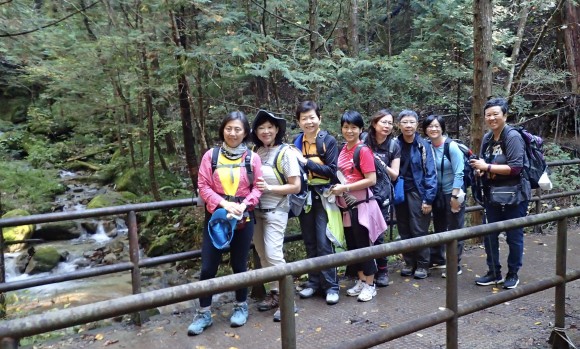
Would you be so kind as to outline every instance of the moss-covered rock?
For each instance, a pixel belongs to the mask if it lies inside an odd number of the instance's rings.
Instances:
[[[105,193],[96,196],[88,203],[87,208],[90,209],[102,208],[106,207],[115,206],[126,205],[124,204],[134,203],[136,199],[136,195],[131,193],[125,192],[119,192],[109,191]]]
[[[0,97],[0,117],[2,120],[9,121],[13,123],[20,123],[26,121],[27,117],[27,112],[31,99],[26,96],[12,96],[8,98]]]
[[[143,171],[142,171],[129,168],[124,170],[123,174],[115,180],[116,189],[119,191],[127,191],[137,193],[142,193],[147,192],[148,185],[148,181],[145,176]]]
[[[25,272],[30,275],[50,271],[55,268],[62,259],[61,255],[56,248],[52,247],[40,247],[35,250],[35,252],[28,264]]]
[[[173,233],[169,235],[164,235],[157,238],[153,242],[149,248],[146,253],[148,257],[154,257],[163,255],[170,251],[172,247],[174,237]]]
[[[26,240],[31,238],[34,232],[34,225],[21,225],[23,226],[7,227],[2,229],[2,233],[5,241],[8,242]],[[21,209],[15,209],[8,212],[1,217],[4,218],[8,218],[28,216],[31,214],[25,210]],[[22,249],[27,245],[23,244],[11,244],[6,248],[10,252],[14,252],[18,251]]]

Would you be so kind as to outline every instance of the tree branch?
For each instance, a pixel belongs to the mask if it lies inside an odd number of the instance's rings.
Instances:
[[[93,3],[68,15],[58,20],[45,25],[38,28],[25,31],[16,33],[10,33],[0,34],[0,37],[11,37],[29,34],[55,25],[69,18],[90,8],[101,2],[101,0],[98,0]]]
[[[251,2],[257,6],[265,12],[287,23],[292,25],[309,33],[313,32],[308,28],[303,27],[286,19],[271,12],[265,8],[261,5],[256,2],[257,1],[252,0]]]
[[[7,1],[0,2],[0,6],[3,5],[7,4],[12,2],[12,0],[5,0]]]
[[[536,55],[538,47],[540,46],[540,43],[547,31],[550,25],[554,20],[556,16],[560,11],[563,5],[566,0],[560,0],[558,4],[552,13],[550,17],[545,23],[530,52],[526,59],[518,71],[514,79],[513,80],[514,82],[511,87],[512,90],[515,90],[517,85],[519,85],[521,77],[522,77],[526,69]],[[512,91],[508,91],[509,93],[510,103],[513,96]]]

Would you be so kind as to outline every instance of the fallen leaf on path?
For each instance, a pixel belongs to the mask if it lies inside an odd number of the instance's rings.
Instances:
[[[322,328],[321,327],[317,327],[315,331],[317,332],[321,332]]]
[[[103,346],[107,346],[118,343],[120,341],[118,340],[107,340],[103,345]]]
[[[99,333],[100,334],[95,335],[95,340],[98,340],[99,341],[104,339],[104,335]]]

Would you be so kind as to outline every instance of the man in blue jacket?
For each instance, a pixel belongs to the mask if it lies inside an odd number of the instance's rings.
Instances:
[[[398,117],[398,121],[401,134],[398,138],[401,149],[400,179],[404,180],[405,201],[395,206],[399,234],[402,240],[427,235],[431,217],[432,204],[436,197],[437,185],[437,178],[433,154],[428,143],[416,132],[418,125],[418,115],[413,110],[403,110]],[[428,276],[430,252],[430,248],[423,248],[403,254],[405,264],[401,271],[401,276],[407,277],[412,275],[417,279],[423,279]]]

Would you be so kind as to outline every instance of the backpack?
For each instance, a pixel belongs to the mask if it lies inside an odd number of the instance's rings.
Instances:
[[[373,157],[375,166],[376,180],[376,184],[370,187],[374,199],[376,200],[380,207],[387,207],[392,201],[393,186],[389,176],[386,170],[386,165],[373,151]],[[361,174],[362,172],[360,165],[360,152],[363,147],[367,147],[367,145],[361,143],[356,146],[353,157],[354,166]]]
[[[464,143],[458,139],[452,139],[447,137],[444,144],[444,156],[451,162],[450,152],[449,147],[451,142],[455,142],[463,154],[464,165],[463,176],[463,181],[464,185],[462,189],[467,193],[467,188],[471,187],[474,182],[474,174],[469,162],[470,157],[474,154],[472,150]]]
[[[513,130],[517,131],[524,141],[525,147],[525,157],[529,160],[526,165],[524,161],[524,175],[529,181],[532,189],[536,189],[539,188],[539,181],[544,172],[547,172],[547,164],[544,157],[543,140],[541,137],[532,134],[522,126],[509,126],[508,124],[500,136],[502,153],[506,154],[504,142],[505,136],[509,132]],[[487,144],[492,136],[491,131],[488,136],[485,137]]]
[[[300,174],[300,191],[295,194],[287,194],[290,208],[288,218],[298,217],[302,211],[308,194],[308,175],[303,166],[299,162]],[[274,173],[280,184],[287,184],[287,179],[284,175],[282,164],[283,154],[290,149],[291,145],[286,144],[282,144],[277,151],[274,157],[274,165],[273,167]]]
[[[250,191],[252,190],[254,181],[254,175],[251,163],[251,151],[246,151],[243,163],[247,174],[250,185]],[[219,154],[220,147],[215,147],[212,149],[211,162],[212,175],[218,167],[221,167],[217,165]],[[240,167],[243,165],[223,165],[226,167]]]

